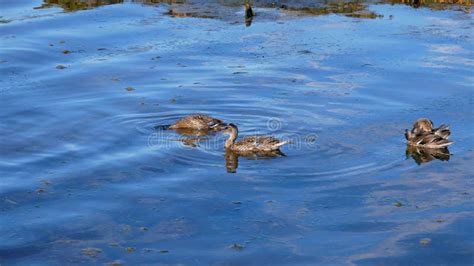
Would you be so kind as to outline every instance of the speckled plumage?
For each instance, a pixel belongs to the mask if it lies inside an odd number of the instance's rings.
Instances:
[[[211,117],[211,116],[200,114],[195,114],[183,118],[179,120],[175,123],[168,128],[172,129],[182,129],[205,130],[218,130],[220,129],[220,125],[223,124],[223,121],[219,119]]]
[[[288,141],[281,141],[271,136],[250,136],[243,139],[237,142],[234,141],[237,139],[238,134],[238,130],[237,126],[233,124],[229,124],[228,126],[224,128],[224,133],[229,134],[229,138],[225,144],[225,148],[237,153],[241,154],[248,153],[253,153],[274,151],[279,150],[280,147],[288,143]]]
[[[448,126],[443,124],[437,128],[433,128],[433,124],[431,120],[425,118],[421,118],[416,121],[413,126],[412,130],[405,129],[405,136],[407,140],[409,145],[421,147],[432,148],[442,148],[452,144],[453,142],[447,139],[451,133]]]

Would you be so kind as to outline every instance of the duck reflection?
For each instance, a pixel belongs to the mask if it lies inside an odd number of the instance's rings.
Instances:
[[[175,141],[180,141],[183,145],[191,147],[199,147],[199,142],[208,140],[208,136],[217,134],[216,133],[216,131],[210,130],[206,130],[186,129],[175,129],[174,131],[178,134],[183,136]]]
[[[243,157],[249,160],[256,160],[269,159],[279,157],[286,156],[284,153],[279,150],[275,151],[260,152],[252,153],[241,154],[234,152],[230,150],[227,150],[225,154],[226,166],[227,172],[230,173],[235,173],[237,172],[238,164],[239,157]]]
[[[202,129],[200,130],[196,129],[182,128],[178,128],[173,130],[173,131],[179,135],[180,135],[180,137],[176,139],[171,139],[171,141],[174,141],[181,142],[183,145],[191,147],[199,147],[199,142],[203,141],[207,141],[209,140],[209,136],[213,136],[218,132],[214,130],[210,130]],[[168,125],[163,125],[165,126],[155,126],[154,129],[160,131],[166,130],[170,130],[170,129]]]
[[[246,27],[250,27],[251,26],[253,17],[246,17],[245,19],[245,23]]]
[[[197,138],[206,136],[210,135],[214,135],[216,133],[215,131],[205,130],[186,129],[175,129],[174,131],[178,134],[185,137],[197,137]]]
[[[406,153],[406,157],[408,158],[410,157],[419,165],[430,162],[436,159],[438,160],[445,161],[449,161],[450,157],[450,153],[447,147],[441,148],[427,148],[419,147],[411,145],[407,145]]]

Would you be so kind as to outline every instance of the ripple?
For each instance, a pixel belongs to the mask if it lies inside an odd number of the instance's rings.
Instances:
[[[303,137],[309,136],[307,127],[302,133],[302,127],[293,126],[291,120],[286,118],[285,106],[272,105],[267,108],[262,108],[258,106],[245,106],[241,103],[228,101],[219,104],[219,108],[212,108],[212,104],[203,110],[197,110],[183,108],[179,110],[168,110],[160,112],[125,114],[115,116],[104,122],[115,127],[129,127],[134,129],[139,135],[146,136],[148,146],[155,152],[157,156],[175,165],[183,165],[195,167],[222,167],[224,160],[224,142],[227,136],[217,133],[207,135],[203,134],[188,135],[179,133],[173,130],[168,130],[159,127],[172,124],[179,119],[190,114],[201,113],[213,116],[239,125],[241,137],[255,135],[273,135],[282,139],[296,140],[295,147],[288,149],[292,156],[302,156],[306,153],[311,153],[312,144],[306,147],[304,142],[309,141]],[[220,111],[225,109],[227,112]]]

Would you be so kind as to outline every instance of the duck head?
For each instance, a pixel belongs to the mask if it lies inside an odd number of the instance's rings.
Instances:
[[[225,142],[225,148],[227,149],[231,147],[234,143],[238,135],[238,127],[234,124],[231,123],[229,124],[223,128],[223,134],[229,135],[229,139]]]
[[[433,122],[430,120],[426,118],[420,118],[414,123],[413,128],[414,130],[418,130],[422,132],[431,132],[433,129]]]

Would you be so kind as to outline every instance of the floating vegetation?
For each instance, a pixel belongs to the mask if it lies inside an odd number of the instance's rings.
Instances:
[[[108,266],[119,266],[123,265],[121,261],[114,261],[109,263],[105,264]]]
[[[356,12],[358,13],[353,13],[347,14],[345,15],[349,17],[360,18],[372,19],[379,18],[383,18],[383,15],[381,15],[371,12]]]
[[[59,6],[65,10],[63,11],[70,12],[80,10],[85,10],[95,8],[100,6],[114,4],[122,3],[125,1],[121,0],[45,0],[43,4],[35,9],[49,8],[50,7]]]
[[[136,89],[132,87],[128,87],[124,89],[129,92],[130,92],[135,90]]]
[[[424,238],[419,241],[420,244],[425,246],[430,244],[431,243],[431,239],[429,238]]]
[[[240,251],[244,249],[244,246],[237,243],[235,243],[231,245],[230,248],[237,251]]]
[[[101,252],[102,254],[102,250],[98,248],[94,248],[91,247],[87,248],[86,248],[82,250],[83,255],[91,257],[95,257],[99,255]]]
[[[57,65],[56,68],[57,69],[65,69],[66,67],[66,66],[59,64],[61,65]]]
[[[358,1],[338,1],[332,0],[323,2],[306,0],[304,1],[275,1],[263,0],[254,2],[254,7],[279,10],[279,12],[292,14],[298,16],[315,16],[333,14],[338,14],[356,18],[369,19],[373,19],[383,17],[367,9],[370,4],[402,4],[411,6],[415,8],[425,7],[437,10],[447,9],[456,6],[464,8],[464,11],[469,12],[472,5],[471,0],[371,0],[362,2]],[[131,0],[131,2],[141,3],[151,5],[167,5],[169,9],[166,15],[178,18],[194,17],[203,18],[211,18],[227,20],[233,20],[237,19],[235,9],[244,9],[245,14],[244,19],[247,26],[251,26],[251,21],[255,14],[250,6],[245,6],[243,1],[232,0],[220,1],[216,3],[202,0],[195,1],[183,0],[179,1],[157,0]],[[44,3],[36,9],[48,8],[58,6],[67,12],[71,12],[96,8],[100,6],[124,3],[124,0],[44,0]],[[261,19],[269,14],[266,14],[255,17]]]
[[[150,248],[146,248],[142,250],[144,251],[143,252],[149,253],[152,252],[167,253],[169,253],[169,250],[165,249],[156,249]]]
[[[18,203],[12,200],[6,198],[5,200],[4,198],[4,201],[10,204],[14,205],[18,205]]]

